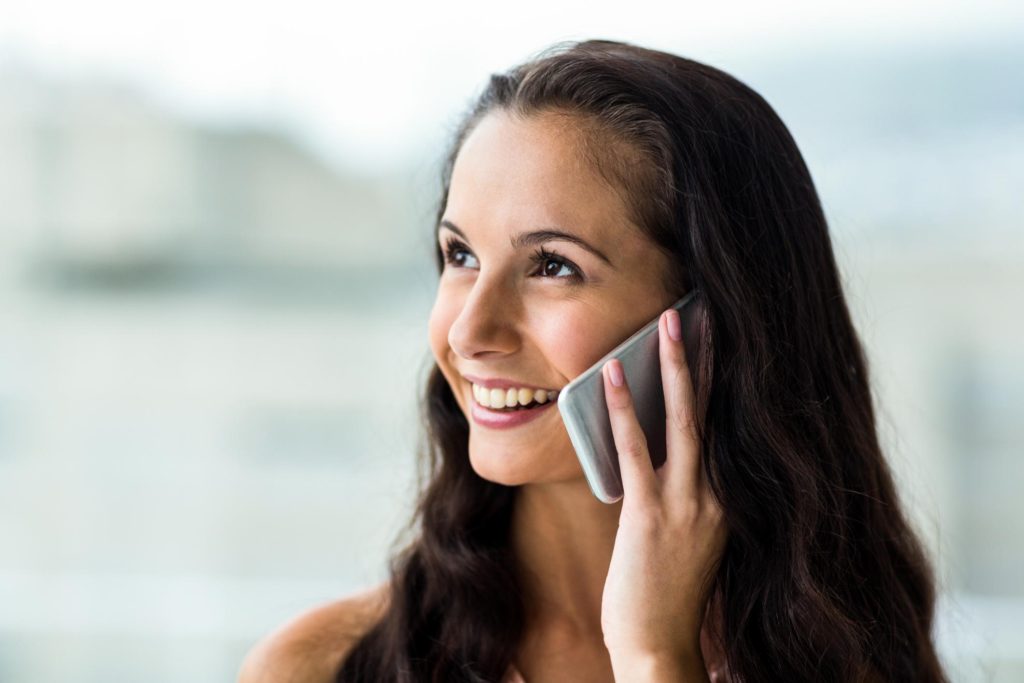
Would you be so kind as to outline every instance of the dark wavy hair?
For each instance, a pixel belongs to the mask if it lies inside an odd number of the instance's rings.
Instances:
[[[696,287],[704,292],[714,341],[701,457],[711,485],[723,508],[731,534],[715,579],[714,594],[721,621],[715,635],[733,681],[946,681],[931,636],[936,589],[928,560],[904,515],[878,439],[867,362],[846,303],[823,210],[805,162],[784,123],[759,94],[728,74],[693,60],[621,42],[590,40],[558,44],[507,72],[493,75],[457,129],[443,168],[437,220],[444,214],[455,157],[467,136],[487,113],[499,110],[522,118],[549,113],[569,116],[583,134],[580,152],[627,201],[635,223],[672,258],[674,292]],[[389,601],[383,617],[353,647],[337,673],[338,682],[501,681],[513,660],[524,629],[524,605],[508,537],[516,489],[484,480],[472,470],[468,456],[468,424],[438,366],[432,366],[423,395],[426,479],[413,522],[414,539],[392,558]],[[445,266],[440,250],[436,252],[438,272]]]

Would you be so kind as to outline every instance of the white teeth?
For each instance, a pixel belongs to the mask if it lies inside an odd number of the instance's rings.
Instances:
[[[506,393],[503,389],[494,388],[490,390],[488,406],[492,408],[505,408],[505,401]]]
[[[501,408],[521,406],[527,405],[532,402],[543,404],[555,398],[558,392],[539,389],[513,388],[503,389],[495,388],[489,389],[472,383],[472,389],[474,398],[480,405],[496,409]]]

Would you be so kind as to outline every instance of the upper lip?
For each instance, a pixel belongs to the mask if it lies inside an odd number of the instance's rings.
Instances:
[[[504,378],[483,378],[468,374],[463,374],[463,377],[475,384],[487,388],[496,388],[500,389],[519,388],[552,391],[552,389]]]

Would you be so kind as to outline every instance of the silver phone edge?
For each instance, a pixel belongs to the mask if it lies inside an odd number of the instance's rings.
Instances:
[[[557,404],[573,446],[577,454],[581,452],[594,452],[593,441],[589,434],[581,427],[583,420],[575,405],[567,400],[563,402],[560,394]],[[588,458],[578,458],[585,475],[589,487],[597,499],[604,503],[611,504],[621,499],[622,493],[616,495],[604,489],[601,485],[603,481],[597,469],[597,463]]]

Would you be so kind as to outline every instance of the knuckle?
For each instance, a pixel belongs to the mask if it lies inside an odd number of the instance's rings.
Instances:
[[[604,391],[604,402],[608,403],[608,408],[622,409],[628,407],[633,401],[629,391],[621,391],[622,387],[617,391]]]
[[[724,511],[721,506],[716,503],[712,502],[706,505],[706,514],[710,521],[715,524],[721,524],[725,519]]]
[[[614,409],[621,410],[629,408],[631,406],[632,402],[629,396],[623,392],[612,395],[606,397],[607,404]]]
[[[692,413],[686,405],[672,408],[668,411],[667,416],[668,427],[684,433],[693,433],[695,426],[692,419]]]
[[[645,435],[638,433],[626,438],[623,443],[622,450],[626,454],[639,457],[647,452],[647,441]]]
[[[692,525],[700,519],[701,515],[701,509],[699,503],[693,500],[688,499],[681,502],[677,507],[675,516],[678,522],[687,526]]]
[[[655,500],[650,496],[642,496],[623,503],[622,514],[628,516],[634,529],[644,537],[652,537],[659,533],[665,526],[659,521],[660,508]]]

